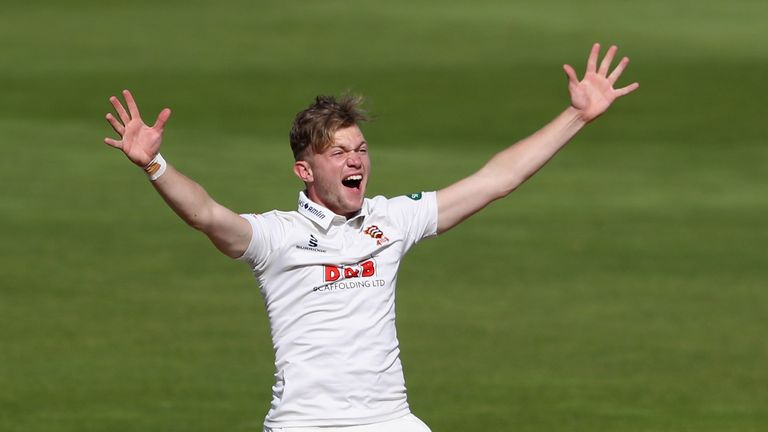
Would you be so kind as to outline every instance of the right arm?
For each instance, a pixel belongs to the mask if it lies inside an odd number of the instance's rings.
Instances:
[[[206,234],[215,246],[223,253],[232,258],[237,258],[245,252],[251,240],[252,230],[248,221],[215,201],[210,197],[203,187],[182,174],[170,165],[167,165],[164,173],[151,183],[176,214],[192,227]],[[133,163],[142,168],[146,168],[159,152],[164,126],[171,114],[169,109],[162,110],[153,126],[147,126],[141,119],[138,108],[129,90],[124,90],[123,95],[126,101],[128,112],[116,97],[111,97],[110,101],[118,114],[117,118],[108,113],[106,119],[122,139],[105,138],[105,143],[122,151]]]

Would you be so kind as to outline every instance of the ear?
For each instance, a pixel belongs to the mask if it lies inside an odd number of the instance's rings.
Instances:
[[[313,174],[311,166],[307,161],[303,160],[299,160],[295,162],[293,167],[293,171],[297,177],[307,184],[313,182]]]

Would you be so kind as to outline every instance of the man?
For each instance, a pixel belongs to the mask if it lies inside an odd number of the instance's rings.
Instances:
[[[107,113],[107,120],[122,139],[105,138],[106,143],[123,151],[132,162],[145,169],[157,191],[185,222],[206,234],[220,252],[248,263],[261,286],[270,322],[277,371],[271,408],[264,423],[265,431],[425,432],[430,429],[409,412],[394,322],[394,292],[399,261],[417,241],[449,230],[496,199],[506,196],[537,171],[585,125],[602,114],[614,100],[639,88],[637,83],[618,89],[612,88],[629,62],[625,56],[609,74],[617,48],[612,45],[598,66],[600,45],[593,45],[584,78],[579,81],[572,66],[564,65],[572,104],[540,130],[499,153],[474,174],[438,191],[388,199],[382,197],[364,198],[370,171],[368,145],[358,125],[365,117],[354,98],[317,97],[315,103],[297,115],[289,137],[295,160],[293,171],[306,185],[300,194],[298,211],[274,211],[259,215],[239,215],[215,202],[203,188],[166,163],[159,153],[162,134],[171,110],[163,109],[152,128],[144,124],[130,91],[123,92],[128,110],[114,97],[109,98],[119,117]]]

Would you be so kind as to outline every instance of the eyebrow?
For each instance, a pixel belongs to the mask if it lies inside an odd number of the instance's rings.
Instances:
[[[351,148],[354,149],[358,149],[363,146],[368,144],[367,140],[362,140],[361,142],[356,145],[352,145]],[[343,145],[339,144],[331,144],[331,146],[329,146],[329,149],[339,148],[340,149],[345,150],[348,148]]]

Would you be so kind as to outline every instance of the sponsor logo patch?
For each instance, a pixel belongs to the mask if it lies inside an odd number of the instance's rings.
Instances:
[[[299,201],[299,209],[309,213],[320,219],[320,220],[325,219],[326,215],[324,211],[314,206],[307,200],[302,196],[300,196]]]
[[[323,220],[326,216],[322,211],[314,207],[307,203],[304,203],[304,208],[305,210]]]
[[[351,266],[342,266],[324,265],[324,282],[334,282],[341,279],[364,278],[369,278],[375,276],[376,272],[375,260],[370,259]]]
[[[386,285],[385,279],[375,279],[377,271],[376,264],[373,259],[369,259],[356,264],[347,266],[325,265],[323,269],[323,277],[324,283],[313,288],[313,292],[339,292],[365,288],[382,287]]]

